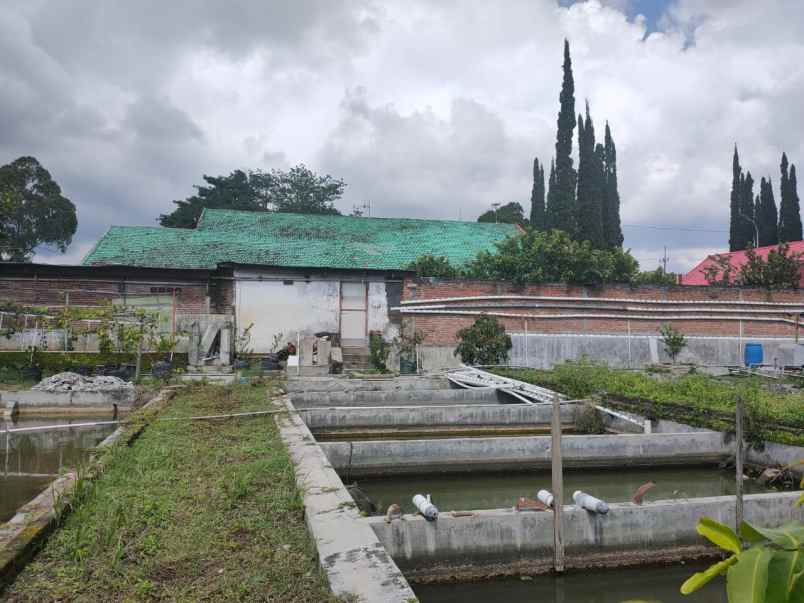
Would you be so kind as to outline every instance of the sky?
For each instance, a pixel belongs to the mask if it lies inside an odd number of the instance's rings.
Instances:
[[[726,250],[732,151],[737,143],[743,164],[755,178],[771,176],[778,204],[779,160],[783,150],[794,164],[804,160],[804,16],[797,0],[621,0],[572,2],[552,0],[360,0],[232,1],[162,0],[6,0],[0,13],[0,165],[26,154],[38,158],[78,208],[79,229],[66,255],[40,248],[36,261],[77,263],[111,224],[156,225],[159,214],[171,211],[171,201],[191,195],[203,174],[218,175],[237,169],[286,169],[298,163],[345,180],[348,186],[338,206],[344,212],[368,201],[374,216],[473,220],[495,202],[519,201],[528,210],[534,157],[548,164],[554,153],[563,38],[570,40],[579,112],[587,99],[598,134],[609,121],[617,147],[625,242],[644,269],[654,269],[667,246],[671,270],[686,271],[709,252]]]

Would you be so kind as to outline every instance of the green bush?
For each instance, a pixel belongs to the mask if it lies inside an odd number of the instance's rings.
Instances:
[[[460,330],[457,334],[459,343],[454,352],[454,356],[460,356],[463,363],[473,365],[491,365],[500,364],[507,360],[508,353],[512,346],[511,338],[505,332],[504,326],[494,317],[483,315],[471,326]]]
[[[373,368],[380,372],[387,372],[387,359],[390,352],[390,347],[385,341],[380,333],[372,332],[369,337],[370,357],[370,361]]]
[[[110,353],[104,354],[88,352],[47,352],[37,351],[34,355],[34,364],[40,367],[45,375],[49,375],[66,371],[74,371],[80,366],[87,366],[91,368],[100,365],[136,364],[136,353]],[[29,366],[30,352],[23,351],[0,352],[0,382],[11,383],[19,382],[21,369]],[[142,370],[146,372],[151,370],[152,364],[165,358],[165,353],[142,353]],[[174,353],[173,360],[174,367],[185,368],[188,360],[186,353]]]

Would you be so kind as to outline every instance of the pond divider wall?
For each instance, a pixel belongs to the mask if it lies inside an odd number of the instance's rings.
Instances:
[[[277,416],[276,421],[294,465],[297,483],[303,493],[303,501],[308,529],[316,545],[320,562],[334,594],[347,600],[372,602],[405,603],[416,600],[414,592],[368,523],[361,518],[354,502],[338,475],[327,460],[305,423],[296,413],[292,403],[287,399],[274,403],[288,409],[290,414]]]
[[[66,473],[49,484],[42,493],[18,509],[16,514],[8,521],[0,524],[0,593],[22,569],[54,528],[57,521],[59,500],[69,497],[75,487],[78,478],[76,473]],[[134,426],[120,426],[97,446],[98,451],[107,448],[122,438],[128,445],[135,440],[145,427],[145,423]],[[159,410],[165,406],[176,392],[172,389],[162,389],[159,394],[142,407],[145,409]],[[88,480],[100,475],[103,470],[103,461],[94,460],[87,469]]]
[[[417,516],[407,515],[388,524],[383,516],[365,519],[396,562],[409,578],[419,580],[440,580],[546,572],[552,568],[553,550],[553,514],[549,512],[519,512],[511,510],[489,510],[458,517],[443,512],[434,523]],[[608,567],[689,559],[718,553],[695,531],[698,520],[705,515],[733,527],[735,502],[733,495],[681,500],[648,502],[641,506],[630,503],[613,503],[607,515],[591,513],[573,505],[563,506],[562,515],[566,568]],[[745,519],[760,526],[775,527],[792,520],[801,519],[803,511],[793,505],[800,494],[790,492],[746,495],[744,499]]]
[[[319,444],[334,469],[359,477],[434,472],[461,472],[483,470],[509,470],[544,469],[551,467],[551,436],[546,436],[508,438],[507,437],[330,442]],[[734,457],[735,443],[720,432],[695,433],[661,434],[569,435],[561,437],[563,465],[567,468],[579,468],[701,464],[718,464]]]

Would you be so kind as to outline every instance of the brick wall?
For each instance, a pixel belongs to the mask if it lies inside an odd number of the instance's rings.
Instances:
[[[464,280],[407,279],[403,287],[402,317],[422,333],[426,345],[454,345],[457,331],[472,324],[480,313],[496,315],[509,332],[584,334],[609,334],[656,335],[663,323],[670,323],[687,336],[766,337],[794,337],[796,314],[804,314],[804,291],[767,292],[763,290],[681,286],[674,287],[611,285],[592,288],[572,285],[546,284],[516,288],[507,283]],[[498,296],[522,296],[526,299],[504,299]],[[460,300],[464,297],[487,297],[479,300]]]

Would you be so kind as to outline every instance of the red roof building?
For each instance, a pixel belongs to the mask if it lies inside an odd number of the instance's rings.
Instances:
[[[707,257],[681,278],[681,285],[708,285],[704,273],[707,268],[715,263],[716,258],[721,257],[728,257],[731,264],[736,271],[747,262],[746,251],[736,251],[719,254],[714,254]],[[797,241],[789,243],[789,254],[804,254],[804,241]],[[756,248],[757,255],[766,260],[770,251],[777,249],[778,245],[772,245]],[[799,279],[799,286],[804,288],[804,257],[800,260]]]

